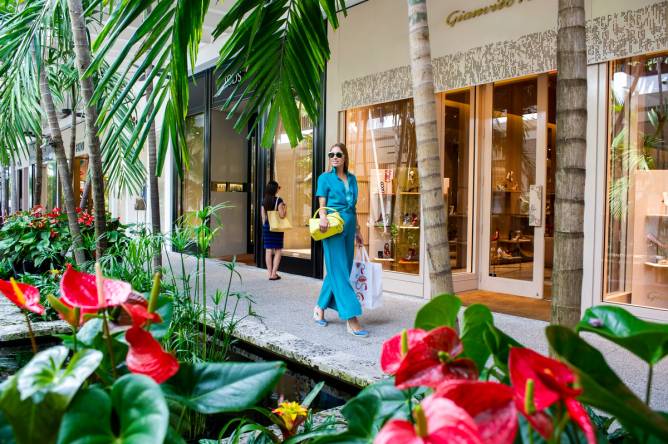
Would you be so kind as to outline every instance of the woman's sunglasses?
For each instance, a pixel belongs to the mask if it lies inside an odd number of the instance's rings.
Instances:
[[[328,152],[328,157],[331,159],[335,157],[337,158],[341,158],[343,157],[343,153],[341,152],[330,152],[329,154]]]

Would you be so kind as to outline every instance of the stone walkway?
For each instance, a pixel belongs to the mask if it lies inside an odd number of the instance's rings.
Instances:
[[[311,321],[311,314],[321,286],[321,280],[282,273],[282,280],[268,281],[265,270],[241,264],[236,267],[242,279],[233,279],[232,289],[249,293],[255,302],[253,308],[261,318],[245,320],[238,328],[238,338],[270,350],[285,357],[310,366],[320,371],[361,386],[383,377],[378,365],[381,347],[384,340],[403,329],[411,326],[416,313],[424,303],[421,299],[385,294],[383,307],[364,313],[362,320],[364,327],[370,330],[371,334],[369,338],[356,338],[346,332],[344,323],[338,319],[335,312],[328,311],[326,317],[330,322],[329,327],[321,328]],[[599,348],[615,371],[639,396],[644,397],[647,368],[639,359],[611,343],[592,335],[586,335],[587,340]],[[542,353],[547,353],[547,344],[544,338],[545,322],[508,315],[495,313],[495,322],[498,327],[524,344]],[[668,410],[668,358],[655,368],[652,406],[663,410]],[[207,260],[207,292],[213,294],[217,288],[225,289],[229,278],[229,271],[220,260]],[[187,257],[186,261],[187,273],[193,273],[194,259]],[[173,265],[177,263],[179,255],[170,255]]]

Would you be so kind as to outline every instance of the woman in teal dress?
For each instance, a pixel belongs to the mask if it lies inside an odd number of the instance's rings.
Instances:
[[[325,207],[338,211],[344,221],[344,232],[322,240],[323,244],[326,275],[313,316],[316,323],[323,327],[328,324],[323,315],[326,309],[331,308],[337,311],[340,318],[347,321],[347,331],[355,336],[362,337],[368,336],[368,331],[362,329],[358,319],[362,312],[361,305],[350,283],[349,278],[353,263],[355,244],[362,245],[363,243],[357,222],[356,208],[358,189],[356,177],[348,171],[348,153],[344,144],[339,143],[332,146],[328,154],[331,170],[322,174],[318,179],[317,193],[319,200],[320,231],[327,231],[329,224],[326,216],[328,211]]]

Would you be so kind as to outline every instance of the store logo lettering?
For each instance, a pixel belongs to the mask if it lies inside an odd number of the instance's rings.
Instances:
[[[520,4],[531,0],[497,0],[496,2],[490,5],[468,11],[460,10],[454,10],[448,15],[445,21],[450,27],[454,27],[458,23],[468,20],[494,12],[514,6],[516,4]]]

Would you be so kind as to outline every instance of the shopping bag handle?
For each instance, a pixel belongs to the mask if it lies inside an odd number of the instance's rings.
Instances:
[[[361,260],[361,262],[370,262],[370,258],[369,257],[368,252],[364,246],[358,246],[359,257]]]

